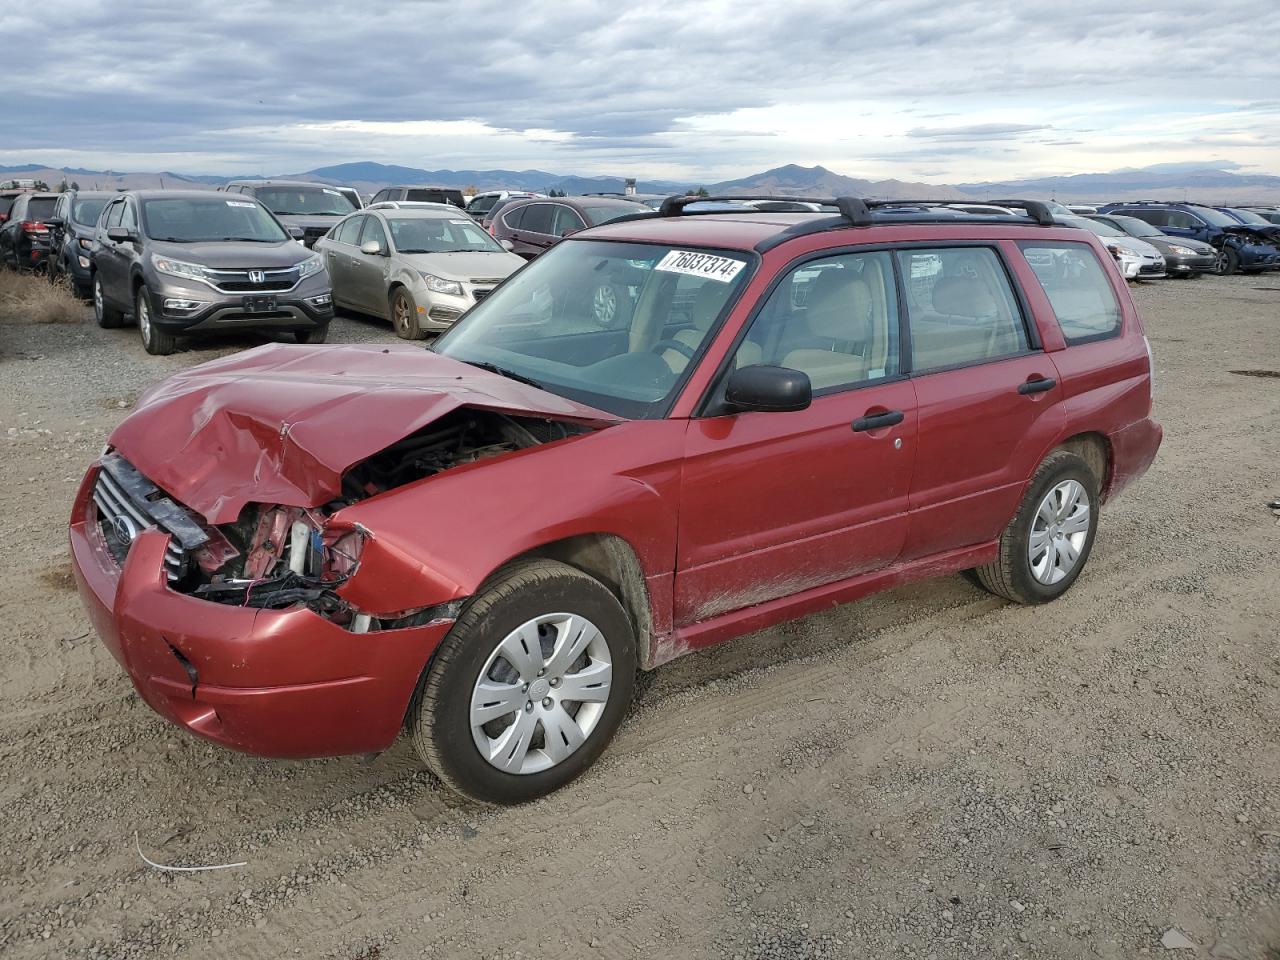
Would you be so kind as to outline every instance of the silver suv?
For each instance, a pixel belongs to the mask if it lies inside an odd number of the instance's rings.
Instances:
[[[251,198],[204,191],[134,191],[116,196],[99,216],[91,245],[90,264],[95,317],[100,327],[122,327],[126,313],[133,315],[148,354],[170,354],[176,349],[177,336],[226,329],[270,329],[292,331],[298,343],[324,342],[333,312],[328,276],[321,258],[304,250],[262,204]]]
[[[240,193],[255,197],[287,226],[301,228],[303,245],[310,247],[342,217],[361,207],[360,195],[352,188],[305,181],[275,180],[237,180],[227,184],[222,190],[232,193]]]

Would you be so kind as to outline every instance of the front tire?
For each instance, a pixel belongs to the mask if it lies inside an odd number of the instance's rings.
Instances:
[[[150,296],[146,286],[142,284],[135,293],[135,317],[144,348],[149,355],[171,355],[176,349],[176,336],[157,327],[153,321]]]
[[[1239,271],[1240,259],[1238,253],[1229,247],[1224,246],[1219,250],[1217,259],[1214,268],[1214,274],[1221,276],[1231,275]]]
[[[324,324],[310,329],[294,331],[294,338],[297,343],[302,344],[321,344],[327,341],[329,330],[329,323]]]
[[[91,284],[95,321],[100,328],[111,329],[122,327],[123,322],[123,312],[110,305],[106,299],[102,283],[98,274],[94,272]]]
[[[418,340],[425,338],[425,332],[421,327],[417,306],[412,296],[407,289],[400,287],[392,294],[390,303],[392,323],[396,334],[403,339],[410,340]]]
[[[532,560],[515,563],[494,577],[468,605],[436,653],[409,716],[414,746],[429,767],[451,790],[491,804],[518,804],[543,796],[571,782],[598,758],[614,735],[632,699],[637,665],[634,630],[617,598],[596,579],[571,566],[551,560]]]
[[[1074,453],[1059,450],[1047,457],[1036,472],[1013,519],[1001,534],[997,559],[971,571],[978,584],[991,593],[1021,604],[1043,604],[1065,594],[1084,569],[1093,546],[1098,520],[1099,482],[1085,461]]]

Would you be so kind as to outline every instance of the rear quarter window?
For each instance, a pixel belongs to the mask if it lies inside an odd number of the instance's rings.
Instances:
[[[1048,298],[1067,345],[1073,345],[1111,337],[1120,333],[1121,309],[1106,273],[1090,246],[1079,243],[1042,241],[1038,242],[1020,242],[1019,247]]]

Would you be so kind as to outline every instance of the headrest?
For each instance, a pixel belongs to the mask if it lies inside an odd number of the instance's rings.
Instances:
[[[731,285],[714,280],[704,280],[703,284],[696,294],[690,309],[690,319],[696,329],[703,331],[708,330],[720,311],[728,295]]]
[[[963,277],[944,277],[936,282],[932,291],[932,299],[934,310],[943,315],[973,318],[988,318],[998,315],[999,310],[997,302],[985,284],[977,278]]]
[[[870,339],[872,299],[869,285],[849,269],[831,269],[823,273],[815,282],[815,288],[806,300],[806,323],[815,336],[840,341],[862,343]]]

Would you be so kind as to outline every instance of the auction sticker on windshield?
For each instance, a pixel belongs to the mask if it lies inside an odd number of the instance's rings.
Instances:
[[[252,208],[256,205],[251,202],[229,200],[225,202],[227,206],[234,207]]]
[[[657,263],[654,269],[659,271],[679,273],[711,279],[726,283],[732,280],[745,265],[743,261],[721,256],[693,251],[672,250]]]

